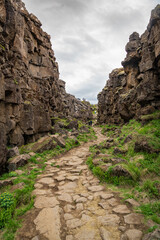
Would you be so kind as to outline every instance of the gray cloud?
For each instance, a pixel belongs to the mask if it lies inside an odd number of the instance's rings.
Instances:
[[[122,0],[91,0],[87,1],[81,0],[47,0],[43,1],[39,0],[24,0],[25,3],[28,10],[36,15],[41,21],[43,25],[43,29],[51,35],[52,43],[60,69],[60,78],[66,81],[66,87],[68,92],[80,98],[85,98],[93,102],[96,101],[98,92],[104,87],[110,71],[114,68],[121,67],[121,62],[125,56],[125,46],[128,41],[129,36],[134,30],[142,34],[146,28],[149,20],[151,10],[159,3],[159,0]]]

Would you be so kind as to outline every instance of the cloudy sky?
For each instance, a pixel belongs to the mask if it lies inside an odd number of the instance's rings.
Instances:
[[[93,103],[97,103],[97,94],[101,91],[105,84],[109,74],[114,68],[121,67],[121,62],[125,57],[125,46],[128,41],[129,36],[132,32],[136,31],[142,34],[145,30],[149,20],[151,11],[160,1],[160,0],[44,0],[23,0],[28,11],[36,15],[42,23],[42,29],[51,35],[52,45],[57,60],[59,64],[60,74],[60,79],[63,79],[66,83],[66,90],[70,93],[81,99],[84,98]]]

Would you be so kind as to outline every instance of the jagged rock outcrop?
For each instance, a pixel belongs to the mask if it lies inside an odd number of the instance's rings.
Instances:
[[[109,76],[109,79],[101,93],[99,93],[98,98],[99,103],[98,104],[98,121],[101,123],[123,123],[134,117],[137,118],[142,115],[149,114],[160,108],[160,5],[156,5],[158,6],[152,11],[150,21],[148,25],[147,29],[141,37],[139,37],[139,34],[135,32],[130,36],[129,41],[126,46],[127,55],[124,61],[122,62],[123,68],[113,70]]]
[[[65,92],[65,83],[59,79],[58,65],[54,56],[54,53],[51,47],[50,36],[42,30],[40,21],[32,14],[29,14],[21,0],[0,0],[0,169],[6,160],[6,145],[17,146],[36,140],[51,130],[51,117],[75,117],[83,119],[91,118],[92,114],[90,106],[79,101],[75,97],[70,95]]]

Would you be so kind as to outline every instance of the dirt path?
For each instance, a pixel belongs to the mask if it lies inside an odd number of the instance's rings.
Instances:
[[[34,194],[36,195],[35,204],[35,208],[28,212],[23,225],[16,238],[18,240],[84,240],[139,240],[142,238],[142,233],[141,216],[132,212],[132,208],[122,204],[116,194],[111,192],[104,186],[100,185],[98,179],[92,175],[86,164],[86,159],[89,154],[89,146],[95,143],[99,143],[104,140],[104,136],[100,132],[99,128],[95,128],[98,138],[98,139],[93,142],[83,144],[83,145],[71,150],[57,160],[53,159],[47,162],[46,173],[38,177],[35,187]],[[53,166],[54,163],[60,167]]]

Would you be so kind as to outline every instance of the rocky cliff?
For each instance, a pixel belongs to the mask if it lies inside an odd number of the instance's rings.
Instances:
[[[106,85],[102,91],[98,96],[98,121],[101,123],[123,123],[127,121],[132,118],[138,118],[142,115],[151,113],[160,108],[160,5],[156,5],[158,6],[152,11],[150,21],[148,25],[147,29],[141,37],[135,32],[129,37],[129,41],[126,46],[127,55],[122,64],[123,68],[113,70],[109,76],[109,80],[107,81]]]
[[[92,117],[90,106],[83,103],[65,92],[65,83],[59,79],[58,65],[55,58],[54,53],[51,47],[50,36],[42,30],[40,21],[32,14],[29,14],[21,0],[0,0],[0,167],[2,167],[6,160],[6,145],[12,146],[17,145],[22,145],[35,140],[49,132],[52,126],[51,118],[56,117],[73,117],[87,119]]]

